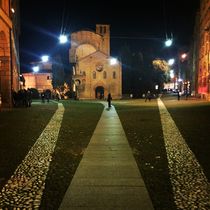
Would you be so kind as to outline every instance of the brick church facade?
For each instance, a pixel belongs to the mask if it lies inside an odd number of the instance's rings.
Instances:
[[[110,25],[102,25],[98,24],[96,27],[96,31],[84,30],[78,31],[71,34],[70,63],[74,64],[73,65],[73,90],[78,98],[83,99],[102,99],[107,97],[108,93],[111,93],[113,99],[121,98],[122,94],[122,70],[121,63],[116,59],[110,56]]]

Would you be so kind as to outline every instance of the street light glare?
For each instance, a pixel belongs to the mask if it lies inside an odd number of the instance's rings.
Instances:
[[[184,52],[181,56],[182,59],[185,59],[187,56],[186,52],[185,54]]]
[[[32,68],[34,72],[38,72],[39,70],[39,66],[35,66]]]
[[[169,59],[168,61],[168,65],[172,66],[174,64],[175,60],[176,59]]]
[[[167,39],[165,42],[165,46],[168,47],[170,47],[172,45],[173,41],[172,39]]]
[[[175,74],[174,76],[174,70],[170,70],[170,77],[173,78],[174,78]]]
[[[43,63],[44,62],[48,62],[49,60],[49,56],[45,55],[41,57]]]
[[[14,14],[15,12],[14,8],[11,8],[12,13]]]
[[[68,40],[66,35],[60,35],[59,40],[61,44],[65,44]]]
[[[117,59],[115,58],[111,58],[110,61],[110,65],[116,65],[117,63]]]

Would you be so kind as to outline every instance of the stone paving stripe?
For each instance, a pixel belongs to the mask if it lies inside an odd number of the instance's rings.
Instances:
[[[62,210],[88,209],[95,210],[103,209],[108,210],[120,210],[124,209],[135,210],[154,210],[144,182],[138,168],[129,145],[124,131],[114,106],[109,111],[105,108],[95,130],[88,146],[78,167],[70,185],[64,197],[59,209]]]
[[[175,123],[166,108],[163,102],[158,98],[158,103],[161,120],[163,133],[166,149],[169,167],[169,171],[174,195],[174,199],[178,209],[192,210],[194,209],[205,210],[210,209],[210,199],[208,191],[209,189],[209,184],[207,179],[204,173],[195,156],[186,143]]]
[[[58,102],[58,108],[48,124],[43,131],[20,165],[19,165],[14,173],[3,188],[0,194],[0,209],[5,206],[10,208],[13,207],[13,209],[19,208],[22,209],[39,209],[44,188],[45,188],[45,182],[53,152],[57,141],[63,117],[64,112],[64,108],[62,104]]]

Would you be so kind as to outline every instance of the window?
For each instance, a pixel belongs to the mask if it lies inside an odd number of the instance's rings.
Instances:
[[[107,78],[107,74],[105,70],[103,73],[103,78],[106,79]]]
[[[47,76],[47,80],[50,80],[50,76]]]
[[[113,79],[116,79],[116,72],[114,70],[113,75]]]
[[[93,79],[96,79],[96,72],[94,70],[93,75]]]
[[[104,27],[100,26],[100,34],[104,33],[103,32],[103,28]]]
[[[83,72],[83,76],[86,76],[86,72],[84,70]]]

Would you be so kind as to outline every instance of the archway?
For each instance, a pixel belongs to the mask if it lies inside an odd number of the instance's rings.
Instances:
[[[97,88],[96,86],[95,93],[95,98],[98,99],[103,99],[104,97],[104,87],[100,86],[98,86]]]

